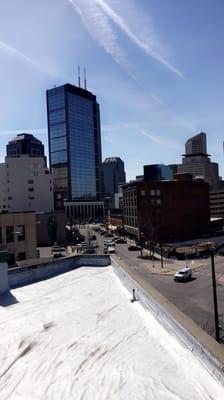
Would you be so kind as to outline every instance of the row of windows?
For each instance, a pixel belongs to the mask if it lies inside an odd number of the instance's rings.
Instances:
[[[64,107],[65,103],[65,99],[64,90],[60,92],[59,91],[54,93],[49,92],[48,95],[48,105],[49,111],[56,110],[56,109]]]
[[[76,175],[78,171],[80,174],[82,171],[88,174],[89,175],[95,175],[95,165],[94,160],[79,160],[75,162],[71,162],[71,169],[70,167],[71,174],[72,174]]]
[[[129,226],[136,227],[137,227],[137,218],[131,217],[126,218],[125,216],[124,220],[124,224]]]
[[[90,186],[95,186],[95,181],[94,176],[90,176],[86,177],[83,175],[81,178],[78,174],[77,176],[73,176],[71,180],[72,182],[72,186],[77,185],[79,187],[86,187],[87,185]]]
[[[124,198],[136,198],[136,190],[131,190],[133,191],[124,191],[123,194]]]
[[[79,112],[89,112],[87,113],[93,112],[93,104],[91,100],[85,99],[83,98],[70,93],[68,93],[68,104],[69,108],[78,110],[76,111]]]
[[[133,211],[135,210],[129,209],[131,210],[126,210],[125,214],[123,214],[127,217],[136,217],[137,216],[136,212]]]
[[[60,178],[62,179],[55,179],[54,182],[54,187],[57,188],[66,188],[68,185],[68,180],[66,179]]]
[[[25,226],[23,225],[13,226],[9,225],[11,226],[6,226],[5,231],[5,240],[7,243],[14,242],[15,238],[16,235],[18,240],[19,241],[24,241],[25,239]],[[0,227],[0,243],[2,243],[3,233],[3,229],[4,228]]]
[[[51,149],[52,152],[56,151],[65,150],[67,149],[67,140],[65,136],[61,137],[55,138],[50,141],[50,145]]]
[[[64,123],[59,124],[50,126],[49,133],[50,131],[50,137],[51,139],[54,138],[62,136],[66,136],[66,124]]]
[[[51,155],[51,161],[52,165],[56,164],[65,163],[67,162],[67,151],[63,150],[64,151],[52,152]]]
[[[51,125],[59,123],[65,122],[65,109],[58,109],[60,110],[52,111],[49,113],[49,124]]]
[[[85,127],[91,129],[94,127],[93,118],[91,114],[86,115],[82,114],[79,114],[75,111],[71,112],[70,111],[68,115],[69,127],[77,127],[81,128]]]
[[[84,153],[86,159],[90,157],[90,158],[94,160],[95,158],[94,145],[90,146],[89,143],[82,143],[84,144],[77,143],[77,145],[75,146],[70,146],[69,151],[70,149],[70,154],[74,154],[74,156],[80,156],[80,153]]]

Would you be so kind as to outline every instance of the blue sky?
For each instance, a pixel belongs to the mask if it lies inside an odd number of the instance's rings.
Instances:
[[[141,174],[143,164],[180,162],[186,139],[202,130],[207,132],[208,151],[212,156],[212,160],[220,163],[220,174],[223,174],[223,158],[222,147],[224,124],[224,31],[223,26],[224,0],[74,0],[0,0],[0,161],[4,159],[6,143],[18,132],[25,131],[34,133],[47,147],[45,89],[68,82],[77,84],[77,65],[86,66],[88,88],[96,94],[101,110],[103,156],[119,156],[125,161],[127,177],[134,178],[136,174]]]

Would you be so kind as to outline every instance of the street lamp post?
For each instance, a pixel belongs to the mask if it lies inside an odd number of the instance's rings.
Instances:
[[[163,268],[163,245],[161,242],[160,246],[161,254],[161,268]]]
[[[217,300],[216,281],[215,269],[214,256],[214,251],[215,250],[211,249],[211,260],[212,278],[213,293],[214,311],[215,327],[215,331],[216,341],[219,342],[220,342],[219,326],[218,307]]]

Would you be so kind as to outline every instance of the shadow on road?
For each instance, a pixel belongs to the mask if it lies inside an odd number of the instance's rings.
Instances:
[[[15,296],[10,292],[9,292],[7,293],[6,293],[0,296],[0,306],[5,307],[18,303],[19,303]]]
[[[191,277],[190,279],[182,281],[177,281],[179,280],[175,281],[176,283],[185,284],[195,281],[197,278],[195,277]]]

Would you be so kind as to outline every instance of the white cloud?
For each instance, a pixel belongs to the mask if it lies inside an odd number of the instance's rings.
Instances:
[[[103,0],[95,0],[98,5],[103,9],[105,13],[126,35],[133,43],[143,50],[146,54],[150,56],[165,66],[170,70],[183,79],[183,74],[163,57],[163,55],[158,52],[155,48],[158,43],[155,39],[155,35],[153,31],[149,36],[148,37],[147,41],[140,39],[131,29],[126,21],[117,13]],[[149,37],[151,38],[149,41]]]
[[[25,63],[41,71],[50,75],[53,75],[52,72],[47,69],[43,66],[38,63],[17,49],[2,41],[0,41],[0,49],[17,58],[18,58]]]
[[[163,143],[162,142],[162,140],[155,136],[150,134],[144,130],[142,129],[140,129],[139,132],[144,136],[148,138],[153,142],[159,144]]]
[[[182,72],[170,63],[161,52],[162,47],[158,40],[155,29],[150,22],[150,26],[145,33],[143,37],[136,34],[134,32],[130,27],[127,21],[119,14],[104,0],[68,0],[68,1],[81,18],[83,23],[93,38],[104,48],[106,52],[110,54],[118,64],[128,69],[128,72],[132,74],[130,65],[127,60],[126,54],[120,45],[116,32],[111,23],[115,25],[125,34],[127,38],[139,48],[144,51],[145,54],[151,57],[163,65],[178,76],[178,77],[183,78]],[[138,15],[136,15],[136,19],[138,19]]]
[[[92,37],[107,53],[111,55],[116,62],[122,67],[124,67],[131,75],[131,69],[126,57],[125,53],[121,47],[118,42],[118,38],[116,33],[112,26],[108,17],[102,9],[95,1],[85,0],[67,0],[72,6],[75,12],[79,15],[81,19],[83,24]]]
[[[164,146],[178,149],[178,150],[182,149],[182,147],[178,142],[173,140],[169,138],[168,139],[159,137],[151,134],[147,132],[143,129],[140,129],[138,132],[142,135],[149,139],[154,143],[160,145],[160,146]]]

